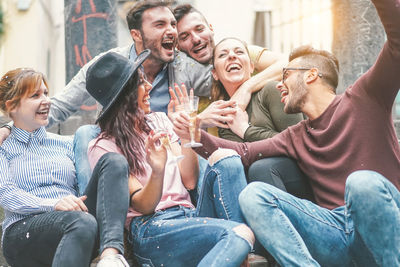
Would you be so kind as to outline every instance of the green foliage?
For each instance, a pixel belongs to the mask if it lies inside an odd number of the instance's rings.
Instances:
[[[0,2],[0,39],[4,32],[4,28],[3,15],[3,10]]]

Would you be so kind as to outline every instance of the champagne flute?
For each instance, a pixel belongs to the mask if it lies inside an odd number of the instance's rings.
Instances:
[[[184,155],[180,155],[176,156],[172,151],[170,139],[168,132],[168,128],[164,119],[157,113],[151,113],[147,115],[146,116],[147,120],[146,121],[148,125],[153,131],[157,133],[160,132],[165,134],[161,136],[160,141],[161,145],[162,145],[166,148],[167,152],[171,157],[171,159],[177,162],[178,162],[184,158]]]
[[[202,145],[201,143],[195,142],[196,121],[198,108],[199,101],[199,97],[198,96],[194,96],[193,97],[192,92],[189,97],[184,100],[184,106],[185,112],[189,115],[190,121],[189,125],[190,143],[186,143],[183,147],[193,147],[191,148],[197,147],[201,147]]]

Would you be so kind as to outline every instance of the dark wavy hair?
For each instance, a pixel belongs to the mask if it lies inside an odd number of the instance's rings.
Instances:
[[[150,130],[145,120],[145,114],[138,106],[138,98],[137,91],[139,83],[138,73],[136,73],[128,82],[123,89],[122,93],[103,117],[99,121],[99,125],[101,129],[102,135],[97,142],[102,138],[114,138],[117,146],[125,157],[129,165],[129,170],[132,175],[141,175],[145,174],[145,137],[144,133],[148,134]]]

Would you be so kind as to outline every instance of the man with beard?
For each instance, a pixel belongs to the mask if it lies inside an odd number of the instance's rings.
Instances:
[[[355,264],[359,266],[400,266],[400,150],[391,115],[393,103],[400,87],[400,29],[400,0],[372,0],[387,33],[387,40],[375,64],[341,95],[336,95],[335,90],[338,83],[338,62],[331,53],[306,46],[295,49],[290,56],[288,66],[284,68],[280,89],[286,112],[303,112],[309,118],[266,140],[250,143],[237,143],[219,139],[201,131],[196,139],[204,146],[195,150],[205,157],[220,147],[235,149],[241,156],[242,162],[246,167],[260,158],[272,156],[287,156],[296,160],[301,168],[308,176],[315,195],[316,204],[295,197],[268,184],[255,182],[247,186],[239,197],[241,209],[249,225],[262,245],[271,253],[281,266],[349,266]],[[187,132],[186,123],[175,121],[175,132]],[[239,125],[237,134],[241,135],[247,126]]]
[[[178,49],[184,52],[189,56],[198,62],[208,66],[212,64],[212,59],[214,47],[214,33],[212,28],[202,13],[189,4],[184,4],[176,7],[173,11],[175,17],[177,21],[178,39]],[[252,62],[254,63],[254,74],[259,72],[259,75],[253,77],[244,83],[234,95],[231,100],[235,100],[238,106],[245,110],[250,100],[251,94],[258,91],[264,87],[269,80],[280,80],[280,76],[281,68],[287,63],[282,54],[273,52],[261,47],[249,44],[248,48]]]
[[[206,65],[212,64],[213,51],[215,46],[214,41],[214,31],[202,13],[189,4],[184,4],[176,7],[173,12],[177,21],[178,39],[178,48],[197,61]],[[249,168],[248,177],[249,182],[260,181],[271,184],[298,197],[313,200],[313,195],[309,185],[304,175],[293,160],[286,157],[268,157],[257,162]],[[245,110],[250,100],[252,94],[260,90],[271,80],[280,80],[282,67],[287,64],[287,59],[282,59],[282,55],[254,45],[247,45],[250,58],[254,65],[256,75],[242,84],[231,98],[237,103],[239,107]],[[233,122],[237,120],[244,122],[242,117],[237,114],[232,114],[226,119],[227,125],[219,124],[215,126],[226,128]],[[213,107],[212,105],[198,117],[203,121]],[[213,124],[202,122],[202,125],[213,126]],[[214,113],[219,112],[216,109]]]

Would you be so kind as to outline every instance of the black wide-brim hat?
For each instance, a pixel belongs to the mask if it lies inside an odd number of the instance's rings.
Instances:
[[[109,52],[102,56],[88,68],[86,78],[86,89],[91,96],[103,106],[103,108],[95,122],[96,123],[103,117],[112,106],[122,92],[122,90],[141,65],[151,53],[151,51],[147,49],[138,55],[135,61],[131,61],[127,58],[114,52]]]

